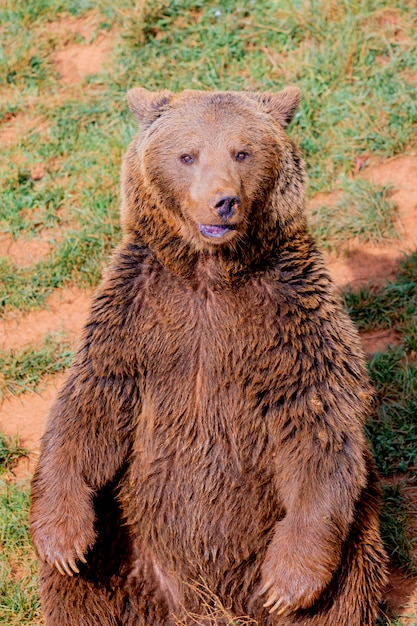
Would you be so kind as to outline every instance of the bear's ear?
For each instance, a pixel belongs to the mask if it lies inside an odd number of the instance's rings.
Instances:
[[[160,116],[161,110],[165,105],[167,105],[172,97],[172,93],[168,90],[164,90],[156,92],[151,92],[143,88],[132,88],[127,95],[128,103],[131,110],[140,123],[146,126],[149,126],[156,119]]]
[[[301,101],[301,93],[298,87],[290,86],[277,93],[269,92],[264,93],[258,92],[248,94],[261,104],[265,111],[272,115],[281,125],[285,130],[289,124],[290,124]]]

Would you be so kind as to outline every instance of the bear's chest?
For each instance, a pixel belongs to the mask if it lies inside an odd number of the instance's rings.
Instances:
[[[141,333],[142,353],[146,375],[146,389],[163,384],[172,397],[178,394],[196,398],[194,404],[232,398],[234,388],[249,391],[267,378],[268,359],[276,359],[281,348],[280,325],[278,307],[265,289],[250,283],[235,290],[208,289],[204,284],[199,289],[192,289],[179,281],[173,281],[163,288],[158,284],[149,288],[143,314]]]
[[[156,458],[175,458],[187,468],[194,466],[203,458],[211,458],[220,466],[222,456],[238,468],[252,466],[257,455],[256,448],[260,440],[264,446],[267,436],[262,400],[267,392],[274,384],[274,367],[270,368],[271,360],[279,361],[280,343],[279,323],[276,310],[266,292],[249,285],[235,291],[184,288],[181,284],[171,283],[149,288],[141,322],[141,353],[144,365],[142,417],[139,422],[140,457],[146,456],[153,464]]]
[[[265,528],[264,508],[261,504],[266,498],[272,508],[276,507],[277,497],[272,477],[275,450],[269,435],[264,398],[275,383],[271,361],[279,361],[280,345],[279,320],[271,299],[265,291],[248,286],[236,292],[182,289],[176,284],[160,284],[148,290],[142,312],[140,341],[145,373],[143,383],[142,404],[131,462],[128,500],[134,505],[134,517],[140,520],[142,537],[158,533],[159,524],[166,527],[166,520],[187,518],[187,528],[181,549],[192,561],[195,556],[187,542],[190,537],[199,537],[207,553],[224,540],[233,524],[237,506],[246,501],[254,502],[259,516],[254,516],[253,528]],[[274,519],[280,512],[279,508],[272,514],[268,508],[268,518]],[[178,533],[174,523],[171,532]],[[241,547],[235,546],[237,554]]]

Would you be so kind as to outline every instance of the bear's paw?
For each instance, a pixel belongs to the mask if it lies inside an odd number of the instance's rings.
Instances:
[[[323,541],[314,533],[305,532],[304,536],[292,536],[287,525],[281,523],[282,527],[277,532],[268,548],[262,570],[263,585],[258,595],[268,594],[264,607],[269,609],[270,614],[277,611],[279,615],[300,609],[306,609],[312,606],[330,582],[340,557],[340,553],[337,545]]]
[[[71,512],[60,513],[56,511],[40,516],[35,516],[36,521],[32,521],[31,529],[34,545],[39,558],[58,570],[63,575],[72,576],[79,573],[78,561],[86,563],[85,555],[95,542],[95,535],[94,524],[95,518],[93,506],[82,507],[79,502]]]

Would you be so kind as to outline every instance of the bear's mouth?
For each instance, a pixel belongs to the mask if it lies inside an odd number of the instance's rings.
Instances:
[[[210,238],[221,238],[227,233],[236,229],[234,225],[210,225],[198,224],[199,230],[203,236]]]

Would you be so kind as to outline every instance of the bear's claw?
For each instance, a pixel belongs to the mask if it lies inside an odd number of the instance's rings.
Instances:
[[[281,598],[275,602],[275,598],[271,598],[263,605],[265,609],[266,608],[269,608],[272,604],[273,606],[272,607],[269,611],[270,614],[277,610],[283,603],[285,601]],[[278,614],[278,615],[283,611],[284,611],[286,607],[284,606]]]
[[[269,611],[270,614],[274,612],[281,607],[280,611],[278,611],[278,615],[280,615],[289,607],[285,602],[284,598],[280,597],[278,599],[276,595],[271,594],[263,606],[265,608],[273,607]],[[258,595],[262,595],[271,588],[273,582],[270,578],[263,586],[260,591]]]
[[[55,560],[52,564],[58,571],[61,575],[66,576],[66,575],[73,576],[73,574],[66,563],[63,561],[59,561]]]
[[[268,608],[272,606],[269,611],[270,614],[274,613],[277,609],[281,608],[276,615],[280,615],[290,608],[282,597],[277,599],[277,597],[271,594],[263,606],[264,608]],[[261,595],[267,591],[270,585],[264,585],[259,595]]]
[[[276,614],[280,616],[286,612],[292,612],[296,611],[300,608],[299,604],[293,606],[281,596],[280,598],[278,594],[274,594],[272,590],[267,600],[263,605],[264,608],[268,608],[272,606],[269,611],[269,615],[280,609]],[[259,596],[265,594],[273,585],[273,580],[269,579],[262,587],[259,592]]]
[[[54,567],[63,575],[73,576],[75,572],[75,574],[79,574],[81,572],[77,566],[74,558],[71,558],[67,560],[63,559],[59,560],[56,559],[51,565]],[[82,562],[87,563],[83,556]]]
[[[78,547],[75,548],[78,560],[85,564],[87,561],[84,555],[84,552]]]

